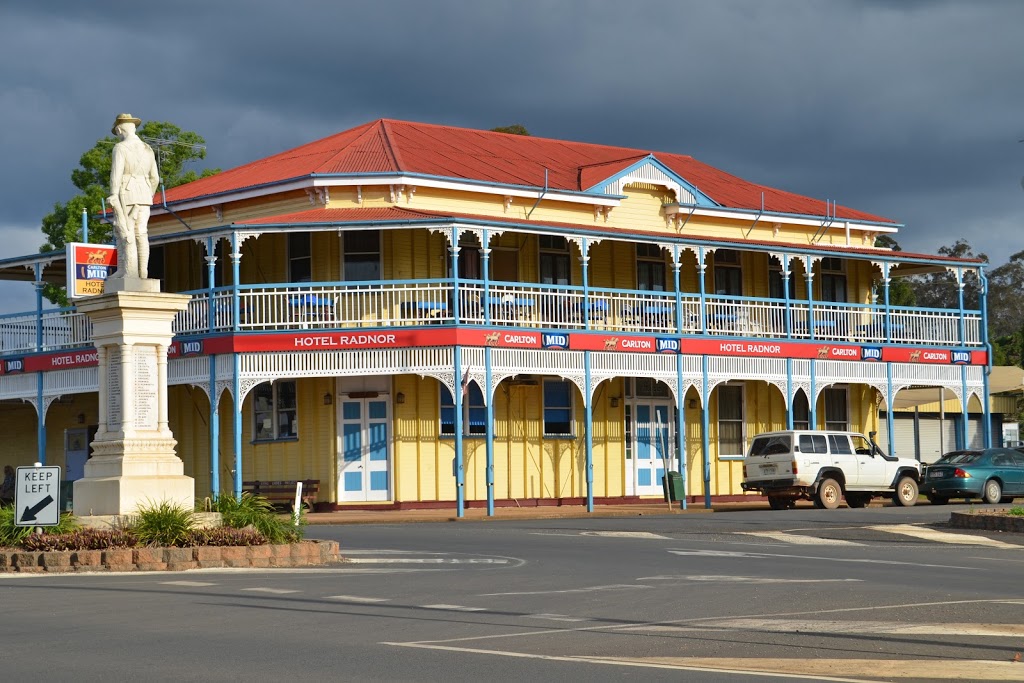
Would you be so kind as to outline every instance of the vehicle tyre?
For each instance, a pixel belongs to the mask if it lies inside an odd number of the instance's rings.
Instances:
[[[820,508],[829,509],[835,509],[839,506],[842,495],[842,487],[833,479],[829,478],[823,480],[818,487],[815,497],[815,506]]]
[[[994,504],[1000,502],[1002,495],[1002,489],[1000,484],[997,480],[991,479],[984,484],[982,497],[984,502],[990,504]]]
[[[768,496],[768,502],[771,510],[780,510],[789,509],[790,499],[784,496]]]
[[[867,506],[871,499],[870,494],[858,493],[847,493],[845,497],[847,504],[850,508],[863,508]]]
[[[898,506],[907,507],[915,505],[918,499],[919,491],[917,482],[912,478],[908,476],[904,476],[897,481],[893,496],[893,500]]]
[[[928,494],[927,498],[931,504],[936,505],[944,505],[949,502],[949,498],[947,497],[935,494]]]

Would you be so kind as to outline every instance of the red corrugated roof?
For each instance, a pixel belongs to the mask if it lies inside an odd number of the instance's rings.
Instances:
[[[494,224],[530,225],[539,228],[559,228],[580,233],[598,233],[607,234],[610,230],[571,223],[526,220],[514,218],[421,210],[392,206],[384,207],[341,209],[320,208],[291,213],[245,220],[233,224],[237,226],[306,225],[320,224],[341,225],[346,223],[423,221],[442,222],[475,221]],[[768,240],[735,240],[692,233],[671,234],[672,238],[722,244],[734,244],[738,248],[752,245],[770,247],[784,252],[787,245],[796,251],[826,252],[872,256],[890,255],[897,259],[958,262],[956,263],[982,263],[981,259],[969,259],[938,255],[922,254],[901,251],[895,252],[886,249],[837,245],[792,245]],[[666,237],[665,233],[619,228],[615,228],[614,233],[659,238]]]
[[[406,173],[508,185],[544,187],[546,169],[549,189],[578,192],[593,187],[649,154],[723,207],[751,210],[763,209],[770,212],[822,216],[832,212],[837,218],[892,223],[889,219],[841,206],[830,212],[822,201],[743,180],[684,155],[411,122],[381,119],[337,134],[167,191],[167,200],[173,203],[320,174]]]

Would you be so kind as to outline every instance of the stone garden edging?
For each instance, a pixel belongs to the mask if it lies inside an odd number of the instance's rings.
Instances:
[[[248,546],[147,547],[120,549],[68,551],[26,551],[15,549],[0,549],[0,573],[68,573],[91,572],[173,571],[207,568],[253,568],[318,566],[341,561],[338,541],[311,540],[292,544]]]
[[[971,513],[951,512],[950,526],[955,528],[968,529],[975,529],[997,531],[1024,533],[1024,516],[1001,514],[994,514],[988,511]]]

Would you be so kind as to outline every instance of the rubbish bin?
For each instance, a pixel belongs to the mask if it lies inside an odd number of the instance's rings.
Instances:
[[[677,502],[681,500],[683,496],[683,481],[681,473],[673,471],[669,471],[662,479],[664,499],[667,502]]]

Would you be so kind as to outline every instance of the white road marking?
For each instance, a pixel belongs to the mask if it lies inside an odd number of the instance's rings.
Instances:
[[[218,585],[212,582],[188,581],[183,580],[181,581],[173,581],[161,582],[162,585],[174,585],[190,587],[204,587]]]
[[[952,565],[941,565],[912,562],[858,558],[847,558],[812,556],[793,555],[777,553],[765,553],[697,550],[693,551],[677,550],[668,550],[669,553],[686,556],[734,557],[738,559],[747,558],[779,558],[813,560],[836,562],[861,563],[891,565],[901,565],[923,567],[972,570],[977,568]]]
[[[380,603],[387,602],[391,599],[346,595],[335,595],[331,596],[326,596],[325,599],[336,600],[348,602],[365,603]]]
[[[472,607],[447,604],[434,604],[430,605],[422,605],[421,608],[426,609],[439,610],[456,611],[471,612],[486,611],[486,608],[478,607]]]
[[[572,617],[564,615],[554,614],[534,614],[530,615],[524,615],[528,618],[549,620],[567,622],[573,622],[588,621],[588,619],[577,617]]]
[[[607,585],[568,589],[536,591],[508,592],[480,594],[481,597],[498,596],[525,595],[562,594],[567,593],[579,593],[612,590],[623,590],[646,589],[652,587],[644,585],[622,584]]]
[[[687,664],[685,658],[677,658],[677,663],[671,663],[658,661],[607,657],[546,655],[476,648],[458,647],[420,643],[383,642],[380,644],[401,647],[448,651],[471,654],[482,654],[517,658],[603,665],[677,670],[757,676],[761,678],[777,678],[804,679],[842,683],[875,683],[877,679],[861,679],[833,677],[820,675],[804,675],[793,673],[777,673],[749,670],[744,671],[735,669],[735,658],[717,660],[703,660],[703,662],[721,663],[718,667],[714,666]],[[868,663],[872,660],[862,660]]]
[[[737,532],[738,534],[767,538],[796,545],[824,545],[847,546],[860,546],[864,544],[844,540],[823,538],[811,536],[805,536],[779,531],[759,531],[755,532]]]
[[[989,538],[964,534],[946,532],[907,524],[900,525],[889,525],[869,526],[864,528],[890,533],[899,534],[936,542],[963,545],[973,545],[1004,549],[1022,549],[1022,546],[1007,543]]]
[[[300,592],[299,590],[291,589],[281,589],[266,587],[254,587],[252,588],[243,588],[242,591],[267,593],[274,594],[288,594]]]
[[[463,559],[457,558],[350,558],[347,563],[356,564],[508,564],[509,560],[505,559],[483,558],[467,558]]]
[[[654,624],[626,627],[617,631],[636,632],[661,632],[707,630],[715,629],[735,631],[751,631],[777,633],[829,634],[883,634],[949,636],[957,637],[964,636],[1018,638],[1024,635],[1024,625],[1012,624],[927,623],[802,619],[757,618],[739,618],[735,619],[715,619],[685,626],[663,625]]]
[[[803,583],[827,583],[850,582],[860,582],[864,580],[847,578],[833,579],[800,579],[732,576],[716,575],[664,575],[662,576],[640,577],[637,581],[661,581],[680,580],[698,582],[733,583],[750,584],[780,584]]]
[[[655,539],[668,539],[668,537],[650,532],[614,531],[584,531],[579,534],[583,536],[593,536],[617,538],[632,538]]]

